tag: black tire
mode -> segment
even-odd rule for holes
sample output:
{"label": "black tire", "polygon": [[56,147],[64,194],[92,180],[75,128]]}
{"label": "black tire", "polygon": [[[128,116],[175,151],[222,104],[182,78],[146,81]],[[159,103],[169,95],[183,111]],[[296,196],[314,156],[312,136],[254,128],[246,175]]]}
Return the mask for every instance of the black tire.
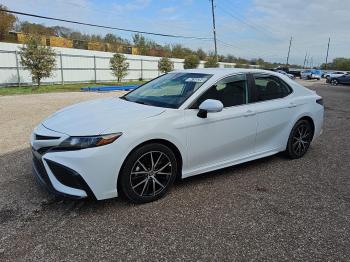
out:
{"label": "black tire", "polygon": [[337,79],[333,79],[330,81],[331,85],[335,86],[339,84],[339,81]]}
{"label": "black tire", "polygon": [[305,155],[309,148],[313,137],[313,127],[310,121],[306,120],[302,119],[304,120],[300,120],[295,124],[290,133],[287,145],[286,152],[285,150],[286,155],[292,159],[297,159],[302,157]]}
{"label": "black tire", "polygon": [[119,186],[127,199],[134,203],[138,204],[150,202],[154,201],[162,197],[167,193],[174,182],[178,171],[178,164],[174,153],[166,145],[155,143],[147,144],[133,151],[127,158],[120,175]]}

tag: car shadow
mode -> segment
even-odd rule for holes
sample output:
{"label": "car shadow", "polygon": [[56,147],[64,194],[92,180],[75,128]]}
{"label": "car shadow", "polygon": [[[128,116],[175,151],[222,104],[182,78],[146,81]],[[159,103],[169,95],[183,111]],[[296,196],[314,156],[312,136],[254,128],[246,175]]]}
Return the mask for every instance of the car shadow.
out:
{"label": "car shadow", "polygon": [[[36,178],[32,175],[31,162],[31,152],[30,147],[20,150],[4,154],[0,156],[0,188],[2,188],[0,195],[0,223],[5,223],[9,221],[18,220],[30,221],[45,213],[58,214],[65,214],[69,213],[73,216],[78,215],[83,215],[87,213],[103,212],[109,209],[118,209],[118,212],[124,209],[137,206],[128,202],[123,196],[116,198],[99,201],[91,199],[72,200],[51,195],[37,183]],[[179,197],[175,194],[182,194],[183,189],[215,181],[218,179],[222,180],[234,178],[238,179],[244,176],[257,174],[254,170],[259,169],[265,169],[271,162],[278,161],[288,161],[281,154],[268,157],[229,167],[176,181],[171,193],[175,197]],[[261,191],[265,190],[262,187]]]}
{"label": "car shadow", "polygon": [[177,181],[178,184],[189,183],[200,183],[201,181],[205,181],[213,178],[218,176],[223,177],[237,176],[237,174],[241,174],[246,175],[248,174],[250,170],[258,168],[264,168],[269,165],[271,161],[275,160],[286,161],[289,159],[281,153],[275,155],[269,156],[255,160],[223,168],[213,171],[202,173],[201,174],[182,179]]}

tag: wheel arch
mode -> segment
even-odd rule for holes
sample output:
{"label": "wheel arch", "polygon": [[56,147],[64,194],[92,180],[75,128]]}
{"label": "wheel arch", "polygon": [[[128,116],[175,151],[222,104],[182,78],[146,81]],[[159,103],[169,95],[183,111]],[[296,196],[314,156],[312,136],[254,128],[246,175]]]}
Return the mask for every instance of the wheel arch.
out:
{"label": "wheel arch", "polygon": [[179,165],[176,179],[180,179],[181,178],[183,162],[183,157],[178,147],[172,142],[166,139],[162,139],[159,138],[155,139],[150,139],[141,143],[136,146],[127,154],[119,171],[117,182],[117,188],[118,192],[122,192],[119,187],[120,185],[120,175],[128,158],[134,151],[143,146],[148,144],[152,144],[156,143],[161,144],[168,147],[174,154]]}
{"label": "wheel arch", "polygon": [[296,124],[297,123],[301,120],[305,120],[311,123],[312,129],[312,138],[314,137],[315,133],[315,128],[316,128],[314,119],[312,117],[310,114],[305,114],[298,116],[291,127],[290,132],[291,132],[293,128]]}
{"label": "wheel arch", "polygon": [[289,136],[297,122],[301,120],[306,120],[310,122],[312,126],[312,130],[313,132],[312,136],[314,137],[315,131],[315,122],[311,115],[312,114],[303,114],[298,116],[297,116],[294,121],[291,122],[289,128],[286,130],[288,130],[288,134],[282,144],[283,144],[283,150],[286,150],[288,143]]}
{"label": "wheel arch", "polygon": [[301,120],[305,120],[309,122],[310,122],[310,123],[312,127],[312,137],[314,137],[315,131],[315,123],[313,119],[310,115],[303,115],[305,116],[300,116],[295,122],[293,125],[294,128],[294,126],[297,122]]}

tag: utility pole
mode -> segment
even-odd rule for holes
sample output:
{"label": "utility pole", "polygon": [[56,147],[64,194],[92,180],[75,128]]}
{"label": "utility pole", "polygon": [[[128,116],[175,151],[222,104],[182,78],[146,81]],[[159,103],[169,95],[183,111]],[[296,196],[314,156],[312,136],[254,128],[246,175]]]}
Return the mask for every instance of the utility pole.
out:
{"label": "utility pole", "polygon": [[213,28],[214,40],[215,56],[217,62],[218,60],[217,53],[217,49],[216,34],[215,19],[214,4],[214,0],[211,0],[212,12]]}
{"label": "utility pole", "polygon": [[326,59],[325,66],[325,70],[327,70],[328,56],[329,52],[330,40],[330,36],[329,39],[327,49]]}
{"label": "utility pole", "polygon": [[312,70],[313,64],[313,57],[311,57],[310,63],[310,67]]}
{"label": "utility pole", "polygon": [[307,57],[307,52],[306,52],[303,65],[303,68],[305,68],[305,65]]}
{"label": "utility pole", "polygon": [[292,38],[291,36],[289,46],[287,59],[286,64],[287,67],[289,62],[290,51],[292,42]]}
{"label": "utility pole", "polygon": [[309,60],[309,53],[306,58],[305,68],[309,67],[308,66]]}

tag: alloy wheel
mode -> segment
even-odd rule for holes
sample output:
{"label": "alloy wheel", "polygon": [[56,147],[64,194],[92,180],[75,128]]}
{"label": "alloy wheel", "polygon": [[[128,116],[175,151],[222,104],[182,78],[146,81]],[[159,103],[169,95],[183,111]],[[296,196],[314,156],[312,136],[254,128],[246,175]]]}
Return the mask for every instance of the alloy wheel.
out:
{"label": "alloy wheel", "polygon": [[164,153],[159,151],[151,151],[146,153],[139,157],[132,167],[130,175],[130,184],[132,189],[138,196],[143,197],[153,197],[158,195],[162,193],[162,191],[166,189],[168,184],[171,180],[173,172],[170,158]]}
{"label": "alloy wheel", "polygon": [[335,79],[334,78],[331,82],[331,84],[335,86],[336,85],[338,84],[338,81]]}
{"label": "alloy wheel", "polygon": [[295,129],[292,140],[292,149],[295,155],[297,156],[301,156],[305,154],[309,147],[312,139],[312,131],[310,125],[305,123],[302,123]]}

